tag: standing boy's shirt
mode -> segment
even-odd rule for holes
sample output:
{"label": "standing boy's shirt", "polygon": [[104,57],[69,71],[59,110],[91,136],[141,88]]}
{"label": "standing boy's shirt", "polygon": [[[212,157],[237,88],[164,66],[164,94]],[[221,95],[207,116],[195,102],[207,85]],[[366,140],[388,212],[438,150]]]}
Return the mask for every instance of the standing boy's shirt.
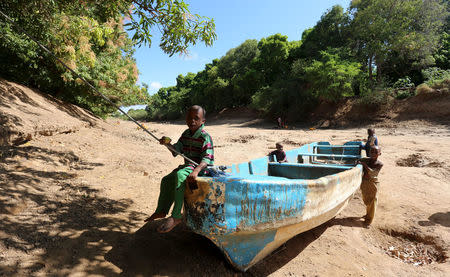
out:
{"label": "standing boy's shirt", "polygon": [[[203,129],[205,125],[201,125],[197,131],[193,134],[190,133],[192,132],[188,129],[184,131],[178,141],[173,146],[178,152],[182,153],[197,163],[205,162],[208,165],[214,165],[214,152],[212,139],[210,135]],[[196,167],[190,162],[185,160],[185,164],[193,169]]]}
{"label": "standing boy's shirt", "polygon": [[369,136],[366,143],[363,146],[364,150],[365,149],[367,156],[369,156],[368,154],[371,146],[378,146],[378,140],[376,135],[374,134],[373,136]]}

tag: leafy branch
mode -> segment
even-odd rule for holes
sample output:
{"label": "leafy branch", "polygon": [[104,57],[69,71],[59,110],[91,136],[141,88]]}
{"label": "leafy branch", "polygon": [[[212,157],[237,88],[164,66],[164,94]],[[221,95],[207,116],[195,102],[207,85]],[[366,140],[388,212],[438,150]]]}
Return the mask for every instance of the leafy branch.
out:
{"label": "leafy branch", "polygon": [[162,36],[160,46],[163,51],[171,56],[176,53],[187,53],[187,48],[191,45],[195,45],[198,40],[204,41],[205,45],[210,46],[216,38],[214,20],[195,14],[191,14],[185,1],[157,0],[134,0],[132,7],[127,13],[131,21],[124,25],[130,30],[135,32],[132,38],[137,45],[151,45],[152,41],[152,29],[157,26]]}

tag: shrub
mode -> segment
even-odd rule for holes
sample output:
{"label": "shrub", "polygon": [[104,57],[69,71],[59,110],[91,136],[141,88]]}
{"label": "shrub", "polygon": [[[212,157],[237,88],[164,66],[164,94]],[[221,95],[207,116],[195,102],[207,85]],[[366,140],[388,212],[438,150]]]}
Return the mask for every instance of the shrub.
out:
{"label": "shrub", "polygon": [[432,67],[422,70],[422,74],[425,80],[425,83],[429,86],[433,86],[433,84],[442,82],[445,80],[450,79],[450,70],[445,70],[435,67]]}
{"label": "shrub", "polygon": [[148,115],[146,111],[147,110],[142,109],[134,110],[135,109],[130,109],[127,114],[136,120],[141,121],[145,121]]}
{"label": "shrub", "polygon": [[398,79],[393,85],[393,88],[411,88],[415,86],[412,82],[409,76],[406,76],[406,77]]}
{"label": "shrub", "polygon": [[410,77],[408,76],[403,77],[405,78],[401,78],[396,81],[393,85],[393,91],[396,99],[404,99],[412,96],[415,94],[413,89],[415,86]]}
{"label": "shrub", "polygon": [[[130,116],[136,120],[141,121],[146,121],[146,120],[148,116],[147,111],[143,109],[133,110],[135,109],[131,109],[126,113]],[[111,116],[117,118],[119,118],[123,120],[128,120],[130,119],[119,111],[117,111],[113,113],[112,112]]]}
{"label": "shrub", "polygon": [[414,95],[414,91],[411,92],[410,90],[402,90],[396,93],[395,98],[401,100],[401,99],[405,99]]}
{"label": "shrub", "polygon": [[390,97],[389,93],[387,91],[377,90],[373,90],[375,91],[371,91],[364,93],[358,101],[361,105],[372,107],[377,107],[388,104],[389,103],[391,98]]}

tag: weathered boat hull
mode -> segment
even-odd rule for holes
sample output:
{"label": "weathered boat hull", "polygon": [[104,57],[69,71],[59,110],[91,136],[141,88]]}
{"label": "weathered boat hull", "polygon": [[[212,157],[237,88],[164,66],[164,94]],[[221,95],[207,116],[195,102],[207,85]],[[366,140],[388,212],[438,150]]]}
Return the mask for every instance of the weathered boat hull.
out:
{"label": "weathered boat hull", "polygon": [[[250,174],[240,172],[230,176],[214,177],[200,177],[197,181],[198,189],[192,191],[188,188],[185,195],[186,224],[195,232],[208,238],[216,244],[223,252],[228,260],[235,268],[244,271],[265,257],[289,239],[298,234],[311,229],[331,219],[343,209],[352,195],[360,186],[362,175],[362,171],[360,166],[353,167],[330,165],[281,164],[264,162],[257,159],[249,162]],[[300,152],[311,148],[305,146]]]}

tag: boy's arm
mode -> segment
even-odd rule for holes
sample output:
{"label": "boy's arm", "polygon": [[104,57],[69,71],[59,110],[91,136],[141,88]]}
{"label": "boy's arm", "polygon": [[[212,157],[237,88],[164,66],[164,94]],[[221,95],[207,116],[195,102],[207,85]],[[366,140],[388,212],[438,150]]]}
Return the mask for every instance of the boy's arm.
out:
{"label": "boy's arm", "polygon": [[374,165],[374,169],[381,170],[382,166],[383,168],[383,163],[382,162],[378,160]]}
{"label": "boy's arm", "polygon": [[205,162],[201,162],[197,167],[195,167],[193,171],[188,175],[187,179],[187,183],[189,186],[191,190],[196,190],[198,187],[195,182],[195,180],[200,172],[205,168],[207,167],[207,164]]}
{"label": "boy's arm", "polygon": [[189,183],[191,181],[194,181],[196,177],[197,177],[200,172],[208,166],[205,162],[201,162],[198,166],[194,168],[194,169],[187,178],[188,178]]}
{"label": "boy's arm", "polygon": [[180,153],[182,152],[182,150],[183,146],[181,140],[181,136],[180,139],[174,144],[170,144],[171,140],[169,137],[163,136],[159,141],[159,142],[167,147],[174,157],[177,156],[177,152],[176,154],[173,150],[175,150]]}
{"label": "boy's arm", "polygon": [[365,160],[358,160],[357,164],[361,164],[362,165],[364,170],[371,171],[371,170],[367,164]]}
{"label": "boy's arm", "polygon": [[384,164],[379,161],[377,161],[373,166],[373,167],[368,166],[366,162],[362,161],[359,161],[359,162],[363,167],[365,171],[369,172],[380,171],[383,165]]}

